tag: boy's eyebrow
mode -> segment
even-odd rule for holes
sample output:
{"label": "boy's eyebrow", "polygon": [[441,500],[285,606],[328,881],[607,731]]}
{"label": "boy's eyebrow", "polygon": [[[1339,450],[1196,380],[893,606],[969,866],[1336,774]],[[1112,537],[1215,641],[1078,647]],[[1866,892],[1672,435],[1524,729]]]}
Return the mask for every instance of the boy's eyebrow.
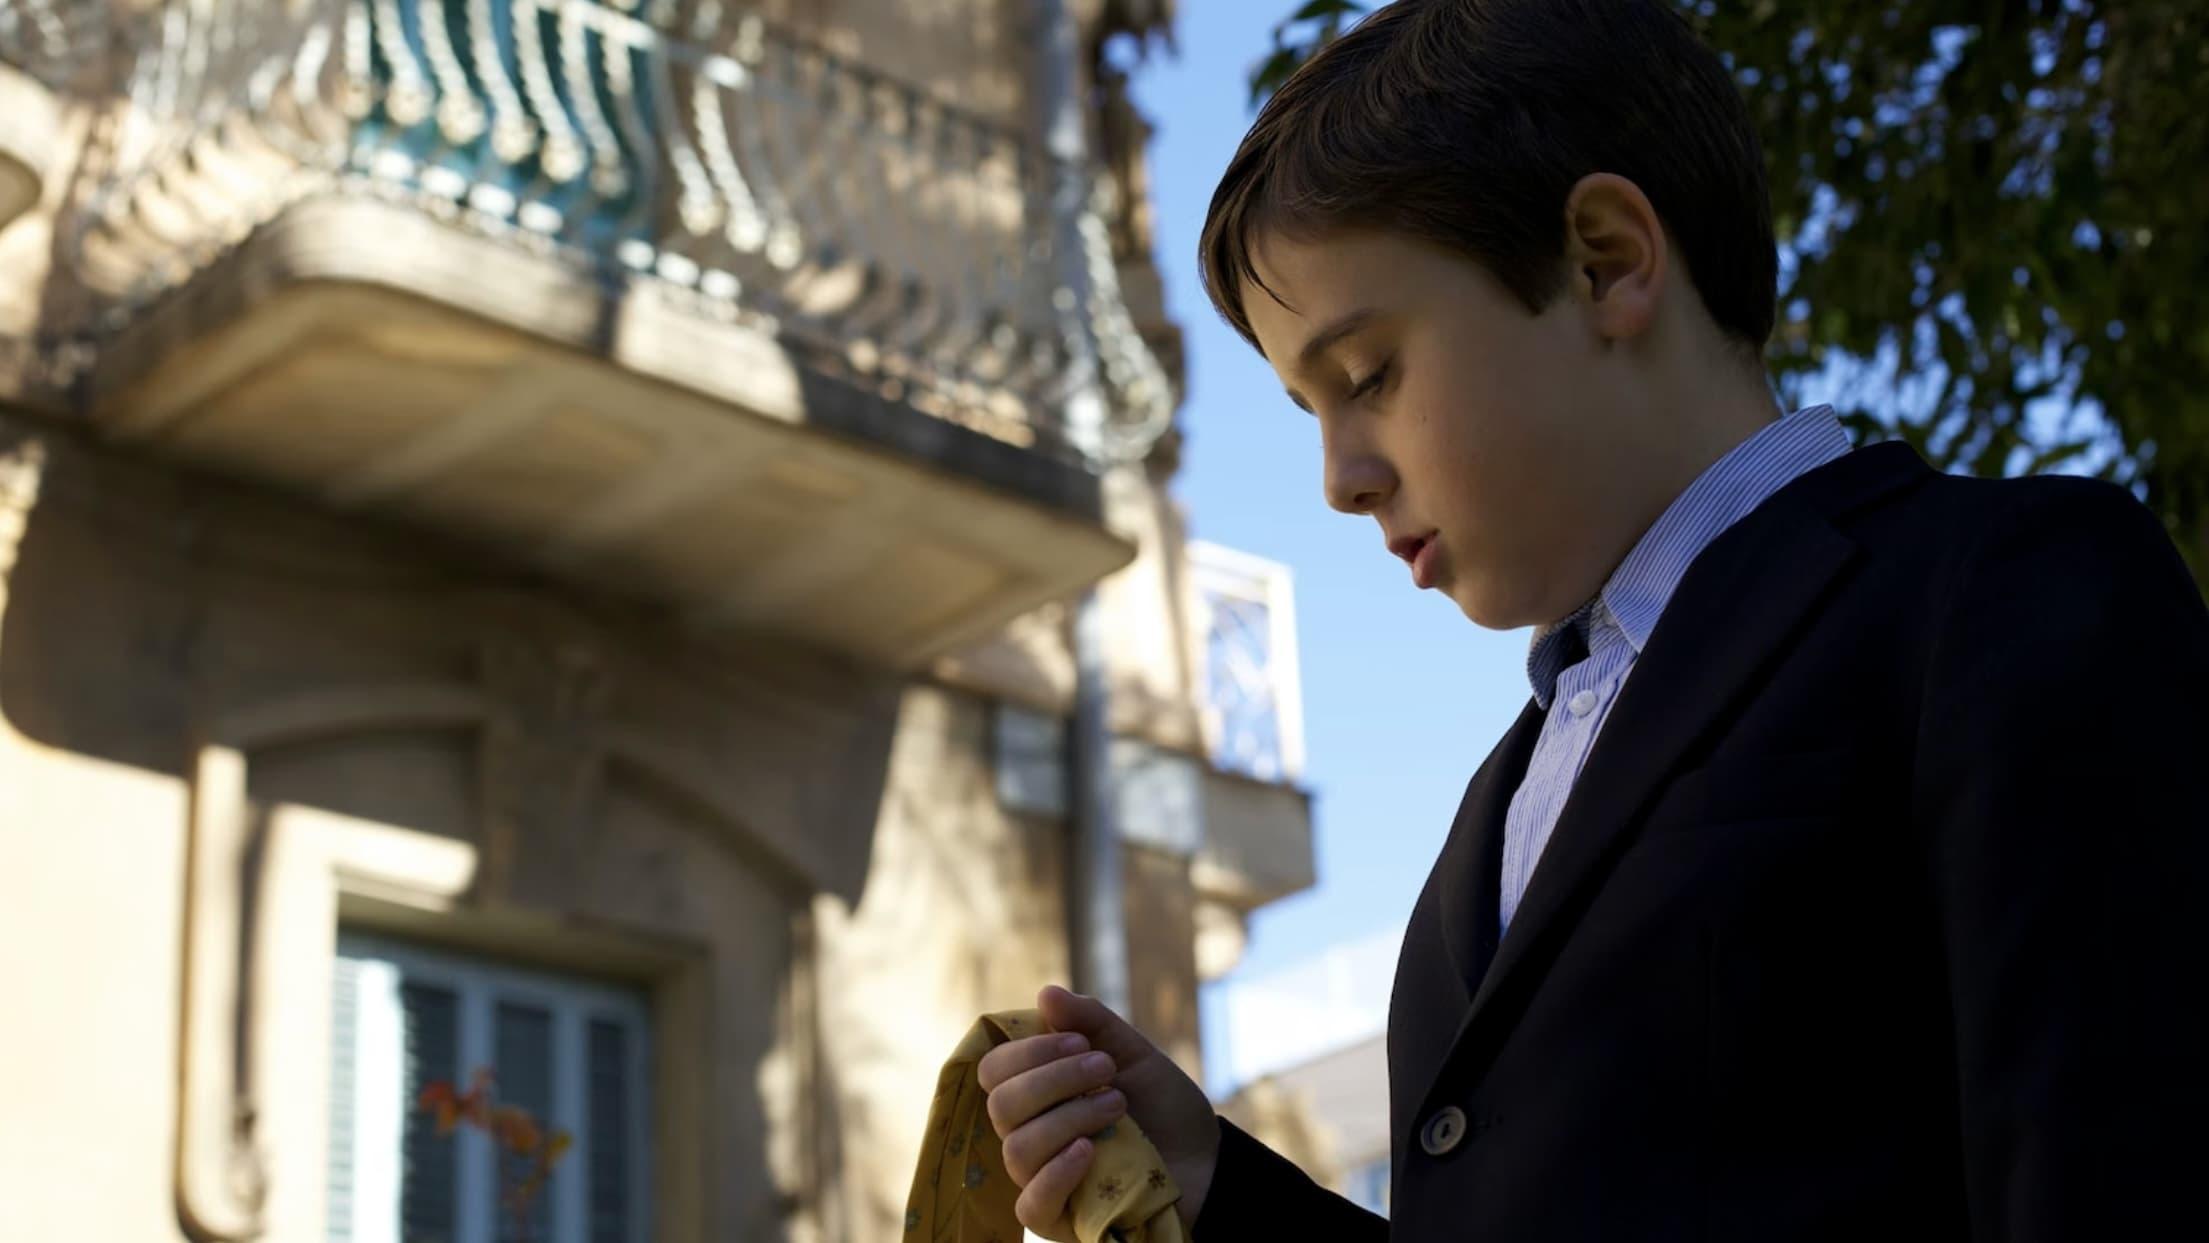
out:
{"label": "boy's eyebrow", "polygon": [[1320,354],[1340,340],[1363,327],[1380,313],[1378,308],[1367,306],[1348,312],[1314,334],[1298,352],[1296,368],[1302,370],[1308,368]]}
{"label": "boy's eyebrow", "polygon": [[[1298,352],[1295,370],[1300,371],[1308,369],[1321,353],[1345,337],[1363,328],[1380,314],[1379,308],[1367,306],[1346,313],[1315,333]],[[1313,413],[1312,408],[1295,389],[1288,389],[1287,394],[1291,402],[1307,413]]]}

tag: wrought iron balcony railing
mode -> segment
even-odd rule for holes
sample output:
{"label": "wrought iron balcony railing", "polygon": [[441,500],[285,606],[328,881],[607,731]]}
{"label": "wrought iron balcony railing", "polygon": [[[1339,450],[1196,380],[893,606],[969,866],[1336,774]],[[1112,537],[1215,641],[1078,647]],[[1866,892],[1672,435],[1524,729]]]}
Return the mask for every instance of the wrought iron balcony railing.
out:
{"label": "wrought iron balcony railing", "polygon": [[97,5],[73,4],[68,0],[8,0],[0,5],[0,64],[14,67],[56,90],[72,89],[86,82],[97,69],[109,21]]}
{"label": "wrought iron balcony railing", "polygon": [[[72,9],[62,0],[0,0],[0,228],[4,228],[43,198],[57,143],[54,94],[74,90],[88,79],[99,62],[96,37],[105,24],[96,12],[88,16],[82,7]],[[0,367],[10,376],[29,374],[24,359],[29,351],[28,343],[13,335],[0,339]]]}
{"label": "wrought iron balcony railing", "polygon": [[[1099,456],[1144,448],[1171,420],[1174,384],[1137,331],[1120,299],[1102,203],[1094,193],[1079,222],[1092,305],[1067,307],[1050,191],[1063,173],[1028,134],[778,30],[756,15],[694,0],[157,0],[113,8],[112,46],[123,49],[128,99],[83,210],[64,224],[65,245],[99,295],[86,340],[94,344],[304,197],[333,194],[378,196],[618,282],[650,279],[686,290],[701,314],[768,328],[813,365],[1012,442]],[[1106,397],[1101,429],[1065,425],[1066,394],[1093,383]]]}

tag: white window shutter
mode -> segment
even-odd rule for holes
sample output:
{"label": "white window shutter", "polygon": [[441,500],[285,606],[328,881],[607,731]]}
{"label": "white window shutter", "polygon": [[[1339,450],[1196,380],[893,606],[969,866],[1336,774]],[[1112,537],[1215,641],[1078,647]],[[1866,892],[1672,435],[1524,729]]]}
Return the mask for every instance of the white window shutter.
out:
{"label": "white window shutter", "polygon": [[327,1193],[327,1237],[330,1243],[354,1243],[354,1146],[358,1120],[356,1106],[356,1069],[360,980],[358,961],[341,956],[332,964],[332,1037],[328,1107],[329,1125]]}

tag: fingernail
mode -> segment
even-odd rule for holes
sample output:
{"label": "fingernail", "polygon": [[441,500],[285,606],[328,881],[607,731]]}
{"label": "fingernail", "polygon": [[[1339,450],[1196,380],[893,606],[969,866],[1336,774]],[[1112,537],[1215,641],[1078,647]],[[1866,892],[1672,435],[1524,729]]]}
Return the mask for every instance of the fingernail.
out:
{"label": "fingernail", "polygon": [[1116,1114],[1124,1111],[1126,1107],[1126,1099],[1122,1093],[1117,1090],[1111,1090],[1100,1094],[1099,1098],[1103,1106],[1108,1112]]}
{"label": "fingernail", "polygon": [[1089,1046],[1086,1038],[1078,1034],[1064,1036],[1058,1043],[1059,1052],[1069,1055],[1083,1052]]}
{"label": "fingernail", "polygon": [[1110,1072],[1113,1068],[1113,1062],[1109,1055],[1099,1052],[1090,1054],[1081,1060],[1081,1069],[1086,1072],[1094,1074]]}

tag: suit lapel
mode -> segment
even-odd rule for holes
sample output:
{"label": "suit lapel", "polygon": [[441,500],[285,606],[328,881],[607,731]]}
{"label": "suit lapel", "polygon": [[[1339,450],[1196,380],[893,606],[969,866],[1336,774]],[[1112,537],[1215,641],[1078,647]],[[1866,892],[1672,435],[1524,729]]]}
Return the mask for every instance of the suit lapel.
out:
{"label": "suit lapel", "polygon": [[[1478,1070],[1488,1034],[1498,1035],[1582,911],[1648,802],[1687,754],[1715,730],[1758,682],[1757,673],[1780,652],[1854,554],[1855,544],[1831,525],[1830,517],[1928,471],[1907,446],[1883,445],[1855,453],[1799,478],[1710,545],[1689,569],[1634,667],[1562,811],[1507,933],[1488,958],[1481,947],[1494,941],[1498,851],[1506,809],[1539,731],[1541,715],[1530,708],[1483,772],[1511,775],[1480,790],[1482,843],[1452,870],[1481,886],[1479,895],[1441,892],[1449,945],[1475,986],[1455,1037],[1422,1096],[1421,1118],[1447,1083]],[[1516,763],[1506,770],[1495,762],[1508,751]],[[1457,830],[1476,803],[1470,791]]]}
{"label": "suit lapel", "polygon": [[1447,951],[1464,990],[1458,1004],[1469,1004],[1496,948],[1501,849],[1509,803],[1522,780],[1547,715],[1530,696],[1519,717],[1472,779],[1437,867],[1438,914]]}

